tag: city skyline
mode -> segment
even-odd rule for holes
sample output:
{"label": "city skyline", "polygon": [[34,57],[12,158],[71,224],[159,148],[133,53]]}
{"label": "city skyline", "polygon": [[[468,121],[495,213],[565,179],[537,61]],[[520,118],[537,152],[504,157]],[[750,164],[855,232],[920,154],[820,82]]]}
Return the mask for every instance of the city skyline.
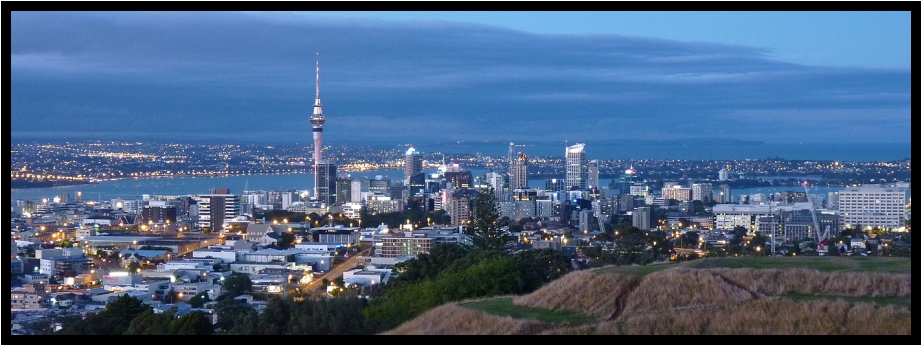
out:
{"label": "city skyline", "polygon": [[[512,20],[507,28],[490,22],[490,12],[445,18],[451,12],[431,16],[435,19],[401,18],[399,13],[363,14],[352,17],[326,13],[92,13],[12,13],[11,96],[11,137],[82,138],[256,138],[284,143],[309,141],[297,130],[310,126],[311,63],[317,51],[325,56],[325,97],[334,120],[325,127],[334,145],[348,137],[372,140],[396,139],[406,142],[441,140],[581,141],[713,138],[772,142],[839,143],[909,143],[910,113],[909,63],[896,58],[876,64],[852,58],[851,63],[815,65],[770,46],[771,42],[714,36],[712,40],[650,32],[643,37],[586,29],[585,33],[539,31]],[[871,13],[848,13],[849,17],[886,22],[896,36],[904,20],[908,31],[909,12]],[[816,18],[818,27],[835,15],[819,12],[792,12],[789,22],[802,26],[806,18]],[[901,56],[903,47],[891,44],[892,56]],[[561,18],[574,18],[575,13],[560,13]],[[872,40],[866,36],[854,38],[855,42]],[[716,18],[714,13],[701,13],[701,17]],[[770,15],[776,21],[785,17],[777,13]]]}

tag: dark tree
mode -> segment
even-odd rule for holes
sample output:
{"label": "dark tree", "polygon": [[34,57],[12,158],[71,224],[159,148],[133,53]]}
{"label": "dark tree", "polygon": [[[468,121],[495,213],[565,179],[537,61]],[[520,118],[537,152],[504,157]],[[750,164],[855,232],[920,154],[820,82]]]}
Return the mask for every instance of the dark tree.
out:
{"label": "dark tree", "polygon": [[570,272],[572,267],[570,259],[561,252],[553,249],[534,249],[516,253],[513,257],[516,266],[522,277],[525,291],[532,291],[538,288],[545,283],[555,280]]}
{"label": "dark tree", "polygon": [[128,272],[134,274],[134,273],[138,273],[139,271],[142,267],[140,263],[136,262],[132,262],[128,264],[127,268]]}
{"label": "dark tree", "polygon": [[222,295],[223,299],[219,299],[215,307],[215,311],[217,316],[217,323],[216,327],[220,328],[226,331],[233,329],[237,320],[251,312],[256,312],[249,305],[244,302]]}
{"label": "dark tree", "polygon": [[205,305],[203,304],[210,302],[211,300],[207,293],[208,292],[202,292],[190,298],[189,303],[193,308],[201,308]]}
{"label": "dark tree", "polygon": [[690,231],[685,233],[680,236],[683,247],[689,248],[693,248],[698,246],[700,235],[697,231]]}
{"label": "dark tree", "polygon": [[231,298],[244,294],[252,292],[252,282],[248,274],[238,273],[225,278],[223,286],[224,295],[228,296]]}
{"label": "dark tree", "polygon": [[171,335],[174,333],[172,326],[176,309],[174,308],[158,314],[150,310],[146,311],[131,321],[128,328],[124,334],[127,335]]}
{"label": "dark tree", "polygon": [[399,274],[395,279],[392,279],[394,284],[400,284],[416,282],[428,278],[434,278],[455,262],[464,258],[470,253],[470,249],[463,245],[455,243],[439,243],[431,247],[429,253],[420,254],[415,258],[395,264],[395,268]]}
{"label": "dark tree", "polygon": [[473,216],[469,227],[464,230],[465,234],[469,235],[474,245],[479,248],[487,250],[494,249],[502,249],[506,242],[513,239],[512,237],[504,235],[504,231],[499,227],[498,222],[500,215],[496,198],[495,193],[493,188],[482,188],[479,195],[475,201]]}
{"label": "dark tree", "polygon": [[135,297],[131,297],[126,294],[118,297],[107,305],[100,315],[112,329],[113,334],[117,335],[122,334],[127,330],[130,323],[134,318],[146,311],[151,310],[150,306],[145,305],[141,300]]}
{"label": "dark tree", "polygon": [[280,249],[287,249],[292,247],[295,240],[295,235],[289,232],[282,232],[280,235],[277,246]]}
{"label": "dark tree", "polygon": [[736,226],[732,231],[732,236],[730,240],[730,246],[740,246],[742,243],[744,238],[748,231],[745,227],[741,226]]}
{"label": "dark tree", "polygon": [[200,311],[192,311],[173,321],[172,326],[173,326],[171,335],[210,335],[214,333],[214,327],[207,317]]}

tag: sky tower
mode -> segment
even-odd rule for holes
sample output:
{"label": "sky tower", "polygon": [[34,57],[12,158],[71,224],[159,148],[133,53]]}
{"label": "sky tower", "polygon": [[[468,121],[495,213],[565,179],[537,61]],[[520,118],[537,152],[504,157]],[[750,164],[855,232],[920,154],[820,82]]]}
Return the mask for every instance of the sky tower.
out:
{"label": "sky tower", "polygon": [[325,119],[323,115],[320,97],[319,76],[319,53],[317,53],[316,74],[316,94],[315,103],[313,109],[313,114],[310,119],[312,126],[314,149],[314,192],[314,196],[318,196],[318,187],[322,184],[319,180],[320,176],[318,173],[318,165],[321,161],[321,152],[323,136],[323,126]]}

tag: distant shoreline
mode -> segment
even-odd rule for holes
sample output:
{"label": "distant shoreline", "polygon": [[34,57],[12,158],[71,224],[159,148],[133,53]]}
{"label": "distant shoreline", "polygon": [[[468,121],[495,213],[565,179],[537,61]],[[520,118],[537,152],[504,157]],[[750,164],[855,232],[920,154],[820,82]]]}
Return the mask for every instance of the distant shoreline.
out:
{"label": "distant shoreline", "polygon": [[11,179],[11,189],[22,189],[45,188],[64,186],[69,186],[86,185],[93,184],[96,182],[86,181],[43,181],[31,180],[15,179]]}

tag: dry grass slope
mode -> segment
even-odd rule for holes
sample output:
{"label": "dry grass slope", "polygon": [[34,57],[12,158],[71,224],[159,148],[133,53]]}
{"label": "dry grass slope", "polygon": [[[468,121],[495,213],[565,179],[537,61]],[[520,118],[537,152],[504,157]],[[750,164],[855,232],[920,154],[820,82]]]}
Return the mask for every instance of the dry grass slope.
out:
{"label": "dry grass slope", "polygon": [[909,335],[912,329],[910,312],[906,309],[879,306],[862,303],[853,305],[842,301],[826,301],[796,302],[786,299],[762,299],[705,311],[687,310],[665,314],[646,314],[629,318],[624,321],[624,333],[635,335],[829,335],[856,334],[888,335],[901,334]]}
{"label": "dry grass slope", "polygon": [[911,297],[911,276],[907,274],[900,274],[865,272],[852,272],[826,273],[814,270],[802,269],[722,269],[710,269],[710,271],[729,278],[745,286],[749,289],[767,295],[780,295],[790,292],[809,294],[822,294],[846,296],[869,296],[873,297],[888,296],[907,298]]}
{"label": "dry grass slope", "polygon": [[454,303],[438,307],[390,332],[394,334],[520,334],[603,335],[816,335],[872,334],[877,335],[912,335],[911,310],[904,307],[849,302],[842,300],[792,300],[783,296],[788,293],[845,297],[888,297],[911,298],[911,276],[907,274],[864,272],[823,272],[805,269],[730,269],[724,268],[702,269],[675,267],[643,276],[623,275],[585,271],[573,272],[530,294],[513,298],[516,305],[554,310],[569,310],[596,316],[600,321],[586,325],[558,325],[491,315],[485,312],[471,310]]}
{"label": "dry grass slope", "polygon": [[736,304],[752,299],[751,294],[744,289],[733,286],[707,270],[676,268],[654,273],[646,276],[638,287],[628,298],[628,303],[625,316],[641,313],[654,312],[664,313],[678,309],[693,308],[698,309],[730,304]]}
{"label": "dry grass slope", "polygon": [[567,310],[582,312],[600,318],[607,318],[616,312],[616,300],[624,293],[628,293],[631,287],[637,284],[642,278],[629,276],[611,275],[601,275],[586,271],[576,271],[556,280],[530,294],[514,298],[513,302],[518,305],[548,309],[556,311]]}
{"label": "dry grass slope", "polygon": [[449,303],[435,308],[412,320],[406,322],[393,330],[382,334],[387,335],[526,335],[537,334],[547,329],[547,324],[535,321],[516,319],[491,315],[485,312],[472,310],[458,306],[458,303]]}

